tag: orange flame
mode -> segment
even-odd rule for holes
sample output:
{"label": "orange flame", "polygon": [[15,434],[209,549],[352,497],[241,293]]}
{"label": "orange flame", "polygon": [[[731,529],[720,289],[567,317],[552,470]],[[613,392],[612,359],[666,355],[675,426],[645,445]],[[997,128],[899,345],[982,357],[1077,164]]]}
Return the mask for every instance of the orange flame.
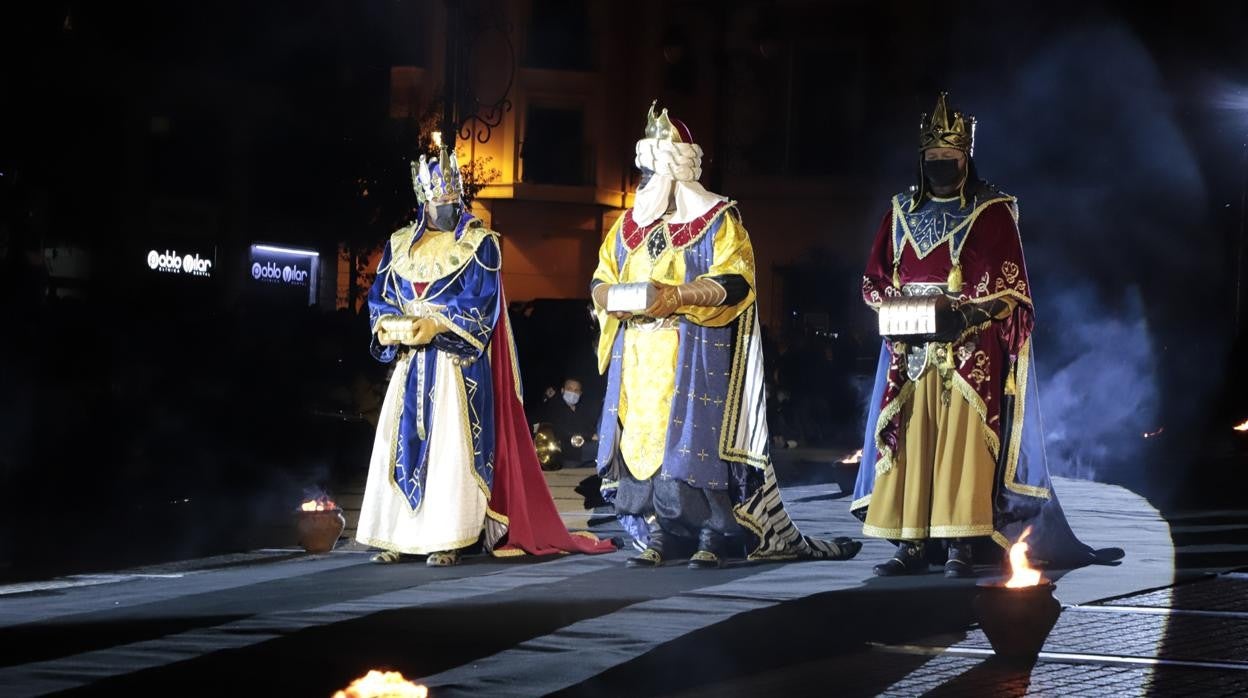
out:
{"label": "orange flame", "polygon": [[345,689],[337,691],[332,698],[428,698],[428,690],[425,686],[416,684],[405,679],[400,672],[370,670],[366,675],[355,680]]}
{"label": "orange flame", "polygon": [[1244,432],[1248,432],[1248,420],[1246,420],[1240,424],[1233,427],[1234,431]]}
{"label": "orange flame", "polygon": [[335,510],[339,508],[332,500],[327,497],[322,497],[317,499],[305,501],[301,504],[300,509],[305,512],[328,511]]}
{"label": "orange flame", "polygon": [[1035,586],[1040,584],[1042,580],[1040,571],[1031,567],[1027,558],[1028,544],[1024,542],[1032,530],[1029,525],[1016,542],[1010,547],[1009,556],[1012,574],[1005,586],[1011,588],[1019,588]]}
{"label": "orange flame", "polygon": [[859,449],[854,453],[846,456],[839,460],[839,463],[846,464],[853,464],[860,463],[863,457],[863,449]]}

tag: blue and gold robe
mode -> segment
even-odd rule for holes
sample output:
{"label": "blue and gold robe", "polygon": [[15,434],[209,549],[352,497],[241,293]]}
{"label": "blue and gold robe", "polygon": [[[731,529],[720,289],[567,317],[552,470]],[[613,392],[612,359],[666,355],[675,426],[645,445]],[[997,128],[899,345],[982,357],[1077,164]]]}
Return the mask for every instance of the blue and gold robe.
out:
{"label": "blue and gold robe", "polygon": [[[385,473],[370,473],[359,537],[366,544],[407,553],[424,553],[457,548],[473,543],[491,517],[499,524],[491,538],[501,537],[506,520],[488,509],[495,468],[494,396],[490,363],[486,352],[500,314],[500,252],[496,234],[466,213],[453,233],[427,229],[422,222],[397,230],[386,247],[368,300],[373,334],[370,351],[377,360],[396,363],[378,429],[371,468]],[[376,337],[378,323],[387,316],[434,317],[443,329],[426,347],[381,346]],[[396,518],[399,497],[411,516],[421,515],[422,509],[439,508],[439,519],[471,517],[450,527],[458,534],[425,534],[434,524],[419,524],[404,532],[390,520]],[[453,493],[436,494],[437,501],[427,502],[431,468],[450,468],[434,478]],[[431,463],[431,452],[447,462]]]}

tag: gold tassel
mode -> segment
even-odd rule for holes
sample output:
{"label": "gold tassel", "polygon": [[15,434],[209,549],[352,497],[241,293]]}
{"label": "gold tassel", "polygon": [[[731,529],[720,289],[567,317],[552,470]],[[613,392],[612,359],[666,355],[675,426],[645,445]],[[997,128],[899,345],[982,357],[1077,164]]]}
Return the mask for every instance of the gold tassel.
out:
{"label": "gold tassel", "polygon": [[901,285],[899,275],[899,266],[895,263],[893,269],[892,282],[894,289],[900,289]]}
{"label": "gold tassel", "polygon": [[950,272],[947,281],[948,291],[951,293],[961,293],[963,285],[962,271],[960,263],[955,263]]}
{"label": "gold tassel", "polygon": [[1005,385],[1005,394],[1008,395],[1013,396],[1017,394],[1017,388],[1015,376],[1015,370],[1011,366],[1011,370],[1007,373]]}

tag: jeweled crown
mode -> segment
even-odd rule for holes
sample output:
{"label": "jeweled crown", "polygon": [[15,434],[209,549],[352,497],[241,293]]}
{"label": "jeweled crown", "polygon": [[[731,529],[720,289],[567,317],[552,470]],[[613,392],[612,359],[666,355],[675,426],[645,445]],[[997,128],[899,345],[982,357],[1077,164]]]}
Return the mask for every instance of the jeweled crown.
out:
{"label": "jeweled crown", "polygon": [[941,92],[931,115],[923,114],[920,126],[920,150],[943,147],[958,149],[969,155],[973,154],[976,121],[974,117],[950,108],[947,101],[947,93]]}
{"label": "jeweled crown", "polygon": [[432,203],[436,204],[451,203],[462,201],[462,182],[460,170],[455,152],[443,146],[439,146],[439,156],[430,160],[423,153],[418,160],[410,162],[413,187],[419,204]]}

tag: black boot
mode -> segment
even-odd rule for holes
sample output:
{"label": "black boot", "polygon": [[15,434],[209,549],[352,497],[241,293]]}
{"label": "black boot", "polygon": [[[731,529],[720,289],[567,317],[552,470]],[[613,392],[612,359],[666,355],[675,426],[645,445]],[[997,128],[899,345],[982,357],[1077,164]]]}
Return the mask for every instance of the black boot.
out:
{"label": "black boot", "polygon": [[723,566],[722,556],[724,536],[716,531],[704,528],[700,531],[698,549],[690,559],[688,565],[691,569],[717,569]]}
{"label": "black boot", "polygon": [[901,541],[893,558],[884,563],[874,566],[873,571],[876,576],[898,576],[925,572],[929,566],[925,557],[925,548],[924,541]]}
{"label": "black boot", "polygon": [[949,578],[967,578],[974,577],[972,546],[969,542],[953,540],[948,542],[948,556],[944,568],[944,575]]}
{"label": "black boot", "polygon": [[656,531],[651,533],[649,542],[646,549],[638,555],[627,559],[626,566],[636,568],[657,568],[663,565],[664,532]]}

